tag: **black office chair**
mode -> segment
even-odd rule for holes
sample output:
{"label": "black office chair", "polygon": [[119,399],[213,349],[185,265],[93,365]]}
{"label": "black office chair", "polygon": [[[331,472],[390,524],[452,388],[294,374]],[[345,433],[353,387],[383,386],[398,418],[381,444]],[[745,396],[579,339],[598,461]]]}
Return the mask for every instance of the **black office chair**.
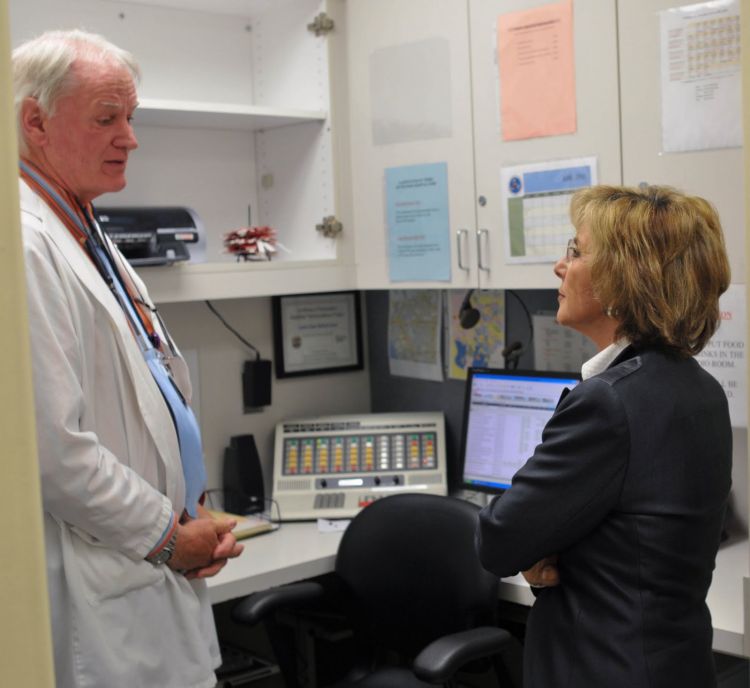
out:
{"label": "black office chair", "polygon": [[[334,683],[337,688],[408,688],[432,685],[454,685],[454,676],[468,665],[494,669],[500,686],[511,685],[499,654],[511,641],[510,633],[495,626],[499,579],[481,567],[473,544],[478,508],[473,504],[453,498],[422,494],[401,494],[380,499],[360,512],[352,521],[342,539],[337,554],[333,586],[350,621],[356,648],[354,665],[344,679]],[[332,591],[318,582],[310,581],[283,586],[254,594],[240,602],[233,611],[233,618],[240,623],[256,624],[272,612],[325,599]]]}

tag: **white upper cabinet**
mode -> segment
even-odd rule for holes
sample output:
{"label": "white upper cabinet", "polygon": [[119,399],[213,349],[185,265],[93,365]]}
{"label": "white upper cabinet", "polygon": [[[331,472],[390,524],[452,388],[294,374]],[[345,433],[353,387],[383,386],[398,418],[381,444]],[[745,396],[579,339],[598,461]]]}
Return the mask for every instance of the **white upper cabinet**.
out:
{"label": "white upper cabinet", "polygon": [[[574,133],[504,141],[500,113],[502,90],[498,68],[497,26],[499,16],[541,6],[539,0],[359,0],[348,3],[349,29],[352,170],[358,283],[364,288],[422,287],[540,288],[556,286],[552,262],[508,264],[506,247],[508,232],[501,171],[505,167],[583,158],[594,158],[598,181],[621,183],[616,10],[614,0],[576,0],[573,4],[573,34],[576,123]],[[450,280],[440,282],[393,282],[390,278],[384,175],[388,168],[439,162],[447,164],[451,262]],[[379,99],[396,98],[396,111],[404,101],[417,113],[421,102],[434,102],[443,110],[424,114],[422,125],[408,130],[404,122],[392,121],[391,127],[401,127],[401,136],[384,137]],[[413,88],[405,93],[394,92],[402,74],[395,73],[384,89],[378,66],[386,54],[402,55],[398,70],[408,75]],[[419,72],[409,57],[429,41],[434,54],[430,69]],[[450,123],[435,135],[434,121]],[[442,102],[434,94],[445,94]]]}
{"label": "white upper cabinet", "polygon": [[[131,156],[126,190],[97,199],[98,206],[187,206],[196,211],[206,231],[200,245],[191,246],[192,262],[140,269],[154,299],[164,302],[331,290],[354,287],[350,225],[333,238],[315,228],[329,217],[342,218],[349,210],[348,178],[338,175],[339,161],[347,157],[339,142],[347,138],[347,117],[345,17],[343,0],[134,0],[128,3],[105,0],[10,0],[13,45],[50,28],[78,26],[100,33],[135,54],[143,73],[134,125],[140,146]],[[270,262],[238,262],[224,251],[223,234],[246,225],[273,227],[280,249]],[[334,21],[333,30],[317,34],[310,27],[321,12]]]}
{"label": "white upper cabinet", "polygon": [[744,200],[746,193],[744,182],[743,151],[742,147],[709,149],[665,154],[662,142],[661,125],[660,12],[687,4],[674,0],[628,0],[618,5],[620,36],[620,76],[622,95],[622,135],[624,183],[630,185],[646,182],[650,184],[665,184],[710,200],[719,211],[725,235],[732,271],[732,282],[742,283],[746,282]]}
{"label": "white upper cabinet", "polygon": [[[381,288],[468,287],[477,285],[475,241],[476,212],[474,202],[472,123],[467,0],[355,0],[348,3],[349,72],[350,87],[352,187],[356,244],[356,265],[358,284],[361,288]],[[450,282],[390,282],[389,275],[385,175],[387,168],[447,162],[449,244],[451,251]]]}
{"label": "white upper cabinet", "polygon": [[552,262],[508,264],[508,235],[506,203],[508,196],[501,182],[501,168],[579,158],[595,158],[599,183],[621,184],[620,160],[617,37],[615,0],[574,0],[573,5],[573,37],[576,123],[574,133],[504,141],[500,109],[503,97],[497,62],[497,24],[500,15],[536,8],[543,4],[538,0],[469,0],[474,124],[474,148],[477,196],[484,200],[477,205],[478,219],[477,231],[481,232],[479,286],[483,288],[557,288],[559,281],[554,275]]}

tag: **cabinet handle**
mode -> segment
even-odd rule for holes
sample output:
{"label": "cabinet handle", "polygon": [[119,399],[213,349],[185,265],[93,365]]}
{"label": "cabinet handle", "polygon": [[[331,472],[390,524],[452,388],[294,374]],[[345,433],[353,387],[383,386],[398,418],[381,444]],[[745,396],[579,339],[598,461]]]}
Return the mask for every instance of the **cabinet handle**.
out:
{"label": "cabinet handle", "polygon": [[[490,272],[490,267],[484,263],[484,256],[483,245],[488,245],[489,239],[489,230],[485,229],[480,229],[476,231],[478,265],[479,269],[486,272]],[[482,238],[483,234],[486,238],[486,242],[482,242]]]}
{"label": "cabinet handle", "polygon": [[463,256],[463,247],[464,241],[462,241],[462,237],[468,237],[468,229],[460,229],[456,231],[457,253],[457,262],[459,268],[468,272],[470,270],[469,266],[464,263]]}

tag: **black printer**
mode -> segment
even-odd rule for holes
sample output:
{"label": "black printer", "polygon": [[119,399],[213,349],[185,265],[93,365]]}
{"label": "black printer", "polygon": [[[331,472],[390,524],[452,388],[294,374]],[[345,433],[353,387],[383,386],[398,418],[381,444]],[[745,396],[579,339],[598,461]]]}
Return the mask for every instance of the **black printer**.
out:
{"label": "black printer", "polygon": [[95,216],[101,228],[113,241],[132,266],[147,266],[171,264],[175,262],[189,260],[190,255],[186,244],[198,242],[202,227],[199,219],[193,210],[183,207],[95,207]]}

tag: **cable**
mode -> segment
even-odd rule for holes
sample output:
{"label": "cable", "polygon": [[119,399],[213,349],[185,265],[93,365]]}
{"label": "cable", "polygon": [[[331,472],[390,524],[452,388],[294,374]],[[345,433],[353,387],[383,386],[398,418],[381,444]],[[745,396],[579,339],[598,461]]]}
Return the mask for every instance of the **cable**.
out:
{"label": "cable", "polygon": [[[264,498],[264,512],[259,516],[268,521],[276,526],[275,530],[280,529],[282,524],[280,507],[277,501],[272,498]],[[218,511],[223,511],[224,507],[217,507],[214,503],[214,495],[220,494],[224,494],[225,490],[221,488],[210,488],[205,491],[206,496],[207,508]],[[274,519],[274,506],[276,511],[276,516]],[[242,514],[237,514],[241,516]]]}
{"label": "cable", "polygon": [[529,310],[526,305],[517,293],[513,290],[507,288],[506,292],[512,295],[518,302],[526,315],[529,333],[526,343],[522,345],[518,342],[514,342],[503,349],[503,354],[505,358],[506,368],[511,369],[517,369],[520,357],[523,353],[529,349],[533,341],[533,320]]}
{"label": "cable", "polygon": [[209,509],[216,510],[221,510],[216,507],[213,502],[213,495],[218,492],[223,492],[223,490],[216,488],[210,488],[205,490],[206,497],[206,501]]}
{"label": "cable", "polygon": [[[270,522],[276,524],[280,528],[282,523],[280,506],[276,500],[272,498],[266,498],[264,501],[271,504],[271,509],[269,510],[269,514],[268,518]],[[277,516],[275,520],[273,517],[273,509],[274,505],[276,508]]]}
{"label": "cable", "polygon": [[222,323],[226,328],[236,336],[239,340],[253,351],[256,353],[256,360],[260,360],[261,356],[258,349],[241,335],[226,321],[209,300],[205,300],[205,303],[211,311]]}

